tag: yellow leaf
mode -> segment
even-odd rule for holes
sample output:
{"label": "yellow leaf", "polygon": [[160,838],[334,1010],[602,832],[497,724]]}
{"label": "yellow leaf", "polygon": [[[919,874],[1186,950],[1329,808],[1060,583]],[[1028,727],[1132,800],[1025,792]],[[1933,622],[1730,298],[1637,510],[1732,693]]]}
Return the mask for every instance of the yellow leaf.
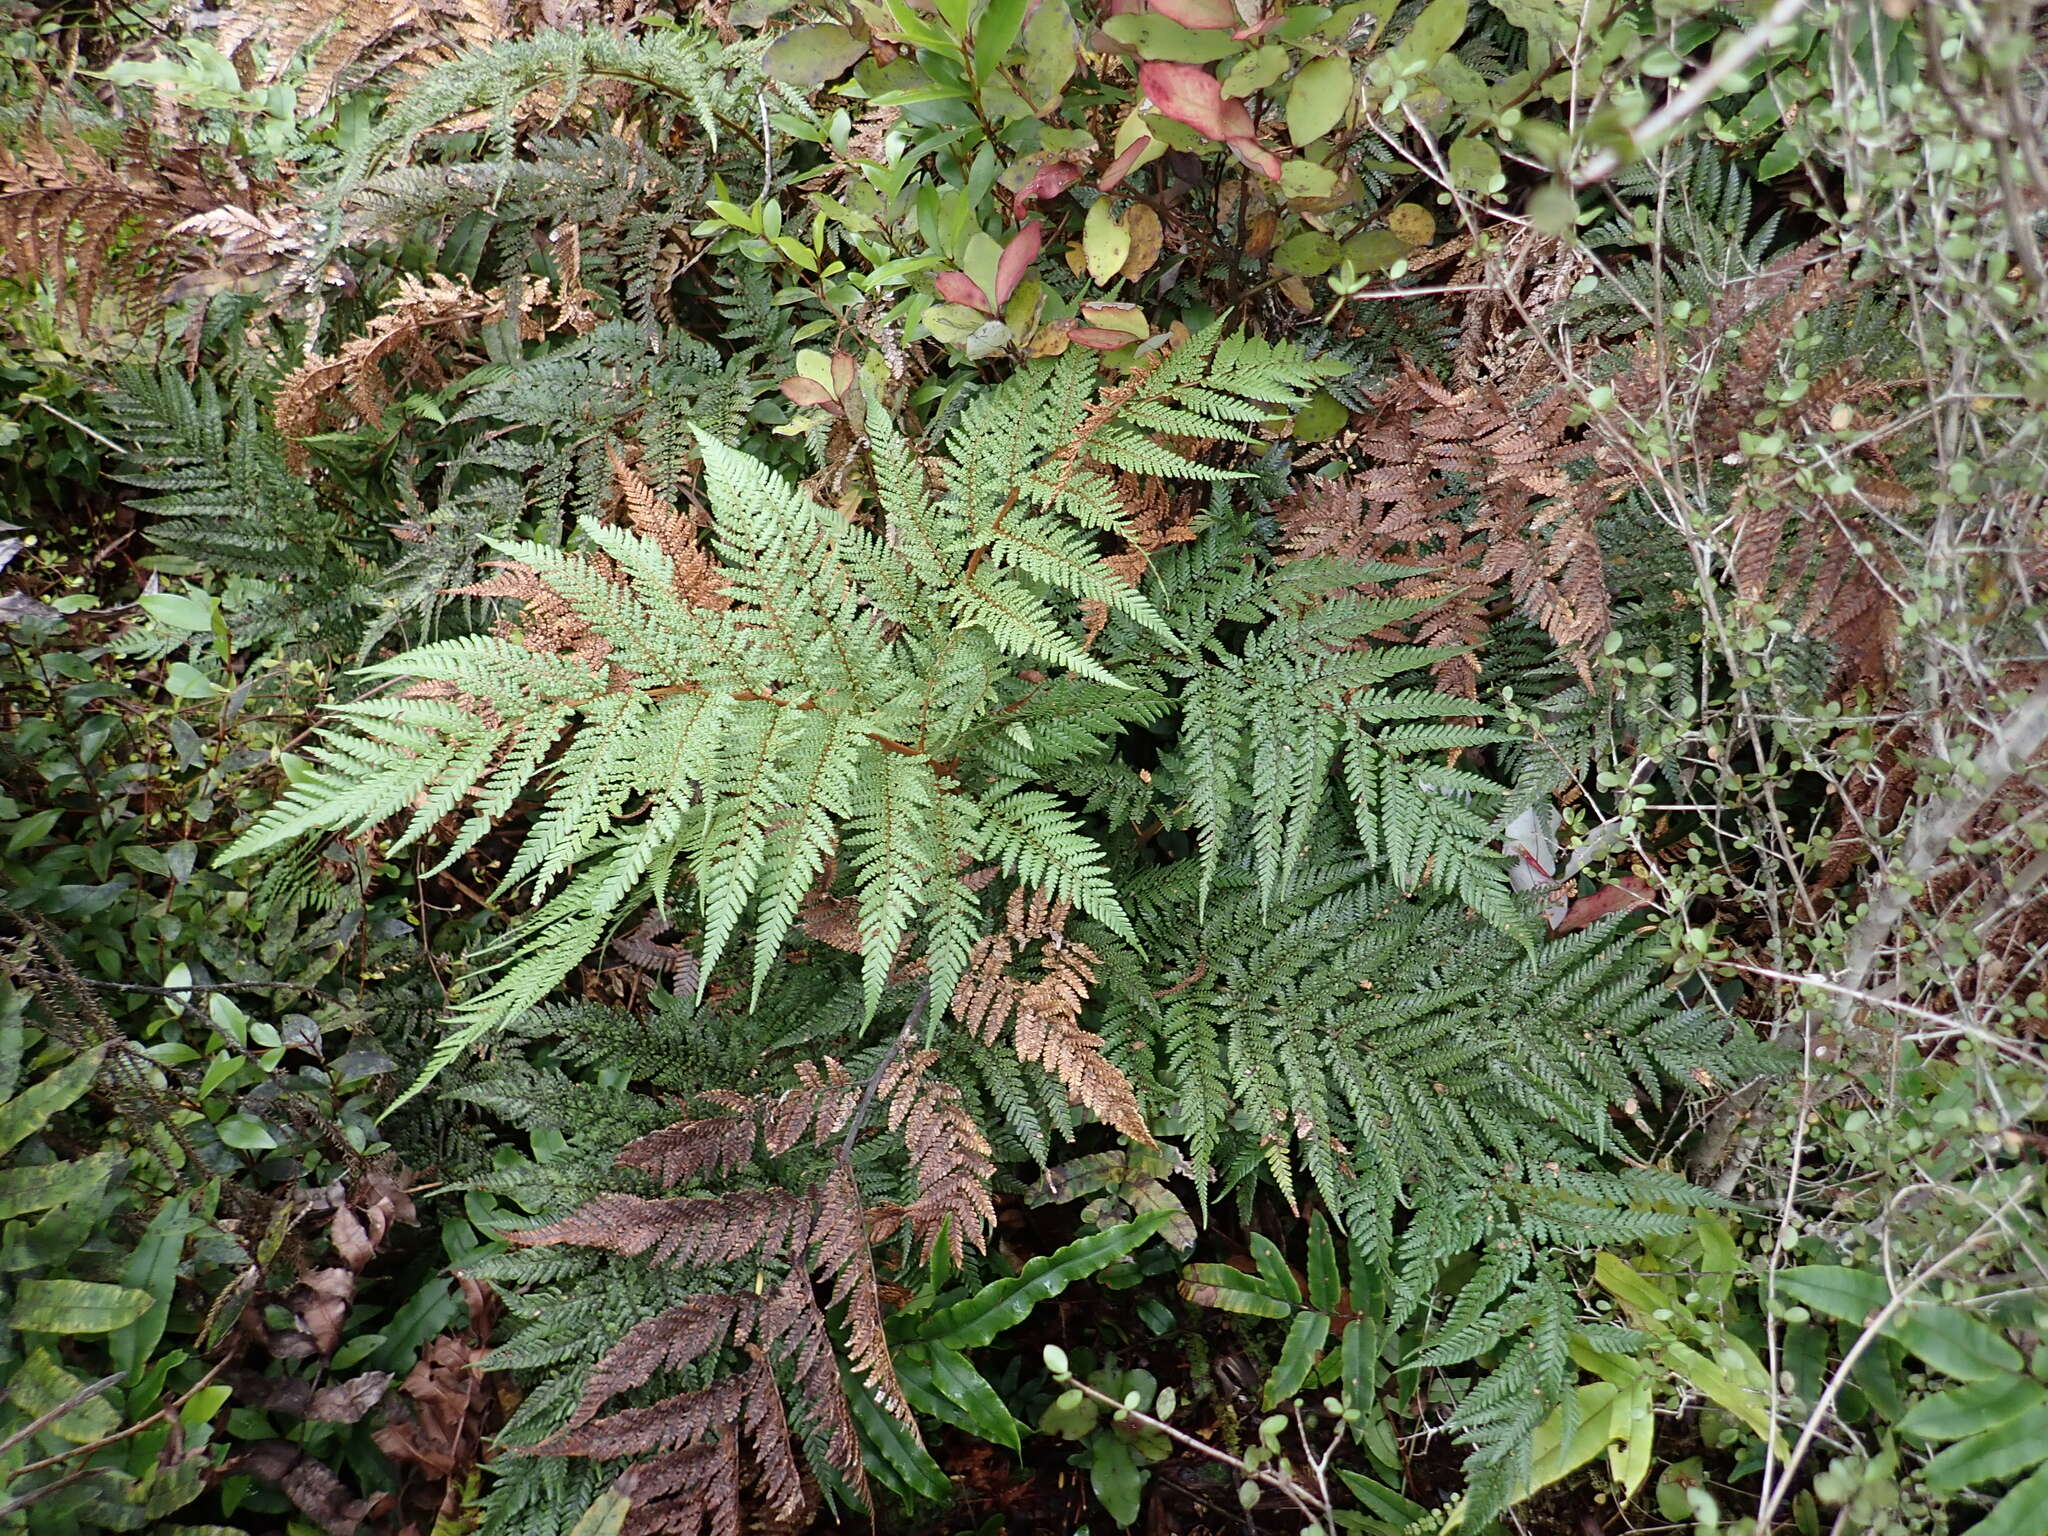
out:
{"label": "yellow leaf", "polygon": [[1090,206],[1084,223],[1082,244],[1085,266],[1089,277],[1098,285],[1106,285],[1118,276],[1131,248],[1131,235],[1116,217],[1109,198],[1103,196]]}
{"label": "yellow leaf", "polygon": [[1163,226],[1156,212],[1145,203],[1135,203],[1125,212],[1122,223],[1129,241],[1129,249],[1119,273],[1124,279],[1135,279],[1151,268],[1159,259],[1163,243]]}
{"label": "yellow leaf", "polygon": [[1411,247],[1427,246],[1436,236],[1435,218],[1427,209],[1417,203],[1402,203],[1389,210],[1386,221],[1388,229],[1404,244]]}

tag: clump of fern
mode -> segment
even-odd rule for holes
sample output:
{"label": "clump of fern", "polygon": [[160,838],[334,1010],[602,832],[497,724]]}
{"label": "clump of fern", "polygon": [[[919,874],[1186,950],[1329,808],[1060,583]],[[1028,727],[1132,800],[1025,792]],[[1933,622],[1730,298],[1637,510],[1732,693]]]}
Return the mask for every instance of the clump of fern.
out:
{"label": "clump of fern", "polygon": [[[1021,373],[981,395],[923,455],[873,408],[864,499],[823,507],[756,462],[699,432],[710,535],[644,481],[628,487],[625,527],[585,519],[577,548],[506,542],[499,576],[470,590],[522,602],[496,633],[440,642],[365,669],[405,691],[345,706],[312,755],[317,766],[227,852],[240,858],[314,830],[359,836],[402,816],[391,850],[446,837],[442,868],[467,856],[531,793],[541,797],[502,883],[546,898],[505,942],[498,979],[462,1004],[430,1072],[549,993],[633,910],[680,901],[701,929],[701,986],[750,926],[756,990],[774,964],[801,904],[831,865],[853,899],[870,1012],[908,940],[949,997],[982,930],[962,874],[982,861],[1131,937],[1095,832],[1041,779],[1058,765],[1105,756],[1119,732],[1165,717],[1174,704],[1143,668],[1114,669],[1092,654],[1079,609],[1089,603],[1147,635],[1162,661],[1190,651],[1144,593],[1104,563],[1103,534],[1128,535],[1112,471],[1220,480],[1234,473],[1182,457],[1151,434],[1199,428],[1212,439],[1250,441],[1238,423],[1297,402],[1319,367],[1253,340],[1211,331],[1106,388],[1085,356]],[[1427,662],[1428,652],[1392,650],[1327,662],[1330,697]]]}

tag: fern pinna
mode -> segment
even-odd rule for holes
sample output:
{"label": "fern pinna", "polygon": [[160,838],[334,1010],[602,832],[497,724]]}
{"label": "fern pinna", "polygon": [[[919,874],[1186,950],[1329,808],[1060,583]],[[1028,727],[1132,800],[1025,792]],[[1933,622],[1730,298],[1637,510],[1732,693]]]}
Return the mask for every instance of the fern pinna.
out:
{"label": "fern pinna", "polygon": [[1104,562],[1100,535],[1126,532],[1112,471],[1213,480],[1230,476],[1159,445],[1155,432],[1250,442],[1245,426],[1297,402],[1320,368],[1259,341],[1211,331],[1103,389],[1086,355],[1016,375],[968,404],[934,456],[921,457],[876,408],[867,450],[871,502],[820,505],[761,464],[700,434],[710,539],[650,485],[628,490],[629,528],[584,521],[579,549],[508,542],[498,577],[472,591],[525,600],[517,627],[428,645],[365,669],[403,690],[347,705],[312,755],[317,765],[227,851],[237,859],[314,829],[360,835],[404,815],[393,853],[454,825],[441,868],[465,856],[530,793],[544,799],[504,879],[547,899],[505,942],[496,981],[461,1005],[428,1076],[494,1027],[544,998],[622,918],[646,902],[694,904],[705,982],[752,918],[754,987],[767,975],[805,897],[833,860],[852,888],[870,1012],[908,942],[929,965],[936,996],[949,997],[982,927],[962,873],[981,860],[1133,938],[1095,836],[1069,805],[1033,779],[1172,709],[1170,697],[1095,658],[1073,609],[1095,603],[1173,655],[1184,646],[1144,594]]}
{"label": "fern pinna", "polygon": [[1673,1007],[1653,945],[1628,936],[1618,918],[1529,950],[1452,899],[1405,896],[1326,812],[1308,837],[1315,851],[1282,899],[1264,901],[1255,844],[1223,863],[1205,905],[1198,871],[1183,863],[1136,875],[1126,892],[1148,964],[1105,967],[1100,1028],[1149,1085],[1156,1130],[1183,1145],[1199,1189],[1254,1195],[1263,1172],[1292,1204],[1317,1196],[1369,1264],[1388,1273],[1391,1327],[1424,1311],[1450,1265],[1477,1251],[1484,1262],[1459,1286],[1416,1363],[1447,1367],[1500,1350],[1500,1368],[1459,1403],[1449,1425],[1476,1452],[1468,1465],[1474,1506],[1506,1500],[1526,1473],[1529,1435],[1570,1386],[1569,1339],[1597,1337],[1613,1348],[1612,1332],[1581,1320],[1567,1257],[1655,1233],[1683,1232],[1710,1195],[1634,1158],[1616,1114],[1640,1122],[1646,1106],[1768,1065],[1758,1048],[1730,1042],[1726,1023],[1706,1009]]}

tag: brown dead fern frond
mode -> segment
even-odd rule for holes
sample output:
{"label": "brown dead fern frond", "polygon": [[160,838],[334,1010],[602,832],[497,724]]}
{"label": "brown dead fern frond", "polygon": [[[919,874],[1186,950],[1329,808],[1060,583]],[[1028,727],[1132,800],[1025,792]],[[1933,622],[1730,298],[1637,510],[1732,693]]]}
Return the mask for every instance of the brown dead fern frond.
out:
{"label": "brown dead fern frond", "polygon": [[[435,273],[425,280],[402,276],[397,294],[359,335],[346,342],[334,357],[309,357],[280,384],[271,412],[296,467],[303,469],[307,462],[300,440],[352,416],[378,426],[398,388],[441,389],[455,376],[451,364],[480,327],[506,319],[507,301],[502,287],[480,293],[463,283]],[[580,288],[557,297],[544,279],[523,286],[515,310],[521,338],[532,340],[561,328],[583,334],[597,323]]]}
{"label": "brown dead fern frond", "polygon": [[[1477,699],[1481,651],[1492,627],[1487,607],[1492,585],[1482,576],[1486,548],[1447,512],[1453,500],[1431,485],[1428,469],[1411,451],[1400,461],[1339,478],[1312,478],[1276,512],[1287,559],[1327,557],[1355,564],[1413,567],[1415,575],[1360,583],[1354,590],[1431,604],[1422,614],[1375,632],[1374,639],[1436,647],[1463,647],[1463,653],[1435,661],[1429,670],[1440,692]],[[1384,447],[1395,427],[1382,422],[1374,439]]]}
{"label": "brown dead fern frond", "polygon": [[[990,1146],[954,1086],[930,1076],[936,1052],[890,1056],[871,1080],[874,1102],[886,1107],[886,1127],[905,1147],[915,1199],[908,1205],[866,1206],[852,1173],[844,1138],[867,1129],[868,1088],[834,1059],[797,1065],[797,1086],[778,1094],[700,1093],[694,1099],[706,1112],[635,1140],[615,1160],[667,1188],[712,1183],[805,1145],[831,1151],[830,1168],[806,1188],[652,1199],[624,1193],[602,1194],[559,1221],[510,1235],[521,1246],[575,1245],[677,1267],[748,1260],[784,1277],[771,1291],[693,1295],[629,1330],[597,1363],[567,1424],[532,1454],[594,1458],[648,1456],[617,1484],[634,1502],[625,1527],[630,1532],[737,1528],[744,1518],[795,1531],[815,1507],[816,1492],[796,1453],[784,1393],[813,1448],[857,1496],[865,1487],[859,1440],[840,1375],[842,1359],[880,1406],[916,1437],[916,1421],[893,1368],[873,1244],[908,1223],[928,1259],[943,1240],[957,1263],[968,1246],[981,1250],[994,1223]],[[664,1374],[736,1358],[745,1362],[707,1387],[599,1417],[605,1403]]]}
{"label": "brown dead fern frond", "polygon": [[656,542],[672,566],[672,588],[678,597],[694,606],[722,612],[730,608],[731,600],[725,589],[725,571],[703,549],[698,538],[699,521],[683,513],[657,491],[619,453],[615,445],[607,445],[608,460],[631,526],[640,534]]}
{"label": "brown dead fern frond", "polygon": [[[1094,982],[1099,958],[1089,946],[1069,938],[1064,931],[1070,907],[1039,892],[1015,891],[1010,898],[1004,928],[978,941],[971,949],[966,970],[951,1000],[952,1014],[985,1043],[992,1043],[1009,1026],[1012,1046],[1020,1060],[1040,1066],[1061,1082],[1071,1100],[1128,1137],[1151,1146],[1154,1142],[1129,1079],[1102,1053],[1103,1038],[1082,1028],[1078,1020]],[[1034,974],[1014,974],[1013,966],[1029,966]]]}
{"label": "brown dead fern frond", "polygon": [[[1511,374],[1451,389],[1410,362],[1377,393],[1357,443],[1372,464],[1355,479],[1360,495],[1383,508],[1372,526],[1375,537],[1408,541],[1441,539],[1448,527],[1463,527],[1457,550],[1464,557],[1468,538],[1484,548],[1466,600],[1481,609],[1477,588],[1504,582],[1524,614],[1544,629],[1588,679],[1592,658],[1610,625],[1610,600],[1595,522],[1607,492],[1586,473],[1590,453],[1572,419],[1573,399],[1538,353],[1520,355]],[[1341,529],[1302,528],[1309,548],[1341,535]],[[1459,622],[1468,625],[1479,616],[1469,608]]]}

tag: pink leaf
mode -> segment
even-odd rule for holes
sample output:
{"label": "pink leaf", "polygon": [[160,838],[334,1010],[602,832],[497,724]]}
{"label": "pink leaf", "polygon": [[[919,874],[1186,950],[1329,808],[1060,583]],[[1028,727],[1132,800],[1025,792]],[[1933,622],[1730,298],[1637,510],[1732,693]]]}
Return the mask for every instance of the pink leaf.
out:
{"label": "pink leaf", "polygon": [[827,386],[810,378],[798,376],[781,381],[778,387],[781,393],[798,406],[822,406],[834,403],[835,397]]}
{"label": "pink leaf", "polygon": [[1007,304],[1040,252],[1043,241],[1043,221],[1033,219],[1005,247],[998,263],[996,302],[998,306]]}
{"label": "pink leaf", "polygon": [[1050,200],[1080,179],[1084,173],[1083,166],[1071,161],[1060,160],[1051,162],[1040,168],[1028,183],[1015,196],[1012,206],[1021,211],[1033,204]]}
{"label": "pink leaf", "polygon": [[1206,137],[1218,141],[1253,138],[1255,130],[1247,108],[1241,101],[1224,99],[1218,78],[1196,65],[1166,61],[1144,61],[1140,67],[1140,82],[1145,94],[1163,115],[1190,126]]}
{"label": "pink leaf", "polygon": [[979,286],[963,272],[949,271],[938,274],[934,281],[937,292],[945,300],[971,308],[985,314],[993,314],[995,308]]}
{"label": "pink leaf", "polygon": [[1228,139],[1229,147],[1242,162],[1271,180],[1277,181],[1281,178],[1283,167],[1279,157],[1267,150],[1251,136],[1239,136]]}
{"label": "pink leaf", "polygon": [[832,392],[835,398],[844,397],[852,390],[857,378],[857,362],[852,356],[842,351],[835,350],[831,355],[831,368]]}
{"label": "pink leaf", "polygon": [[1123,332],[1077,325],[1071,328],[1068,334],[1071,341],[1082,346],[1101,351],[1109,351],[1131,345],[1141,338]]}
{"label": "pink leaf", "polygon": [[1593,894],[1573,901],[1562,918],[1554,927],[1559,934],[1580,930],[1613,913],[1623,912],[1650,905],[1652,901],[1650,889],[1644,881],[1634,876],[1627,876],[1617,883],[1604,886]]}
{"label": "pink leaf", "polygon": [[1141,135],[1125,150],[1115,157],[1097,184],[1099,191],[1108,192],[1121,183],[1152,143],[1151,135]]}
{"label": "pink leaf", "polygon": [[1240,20],[1229,0],[1150,0],[1151,9],[1184,27],[1205,30],[1233,29],[1241,25]]}

